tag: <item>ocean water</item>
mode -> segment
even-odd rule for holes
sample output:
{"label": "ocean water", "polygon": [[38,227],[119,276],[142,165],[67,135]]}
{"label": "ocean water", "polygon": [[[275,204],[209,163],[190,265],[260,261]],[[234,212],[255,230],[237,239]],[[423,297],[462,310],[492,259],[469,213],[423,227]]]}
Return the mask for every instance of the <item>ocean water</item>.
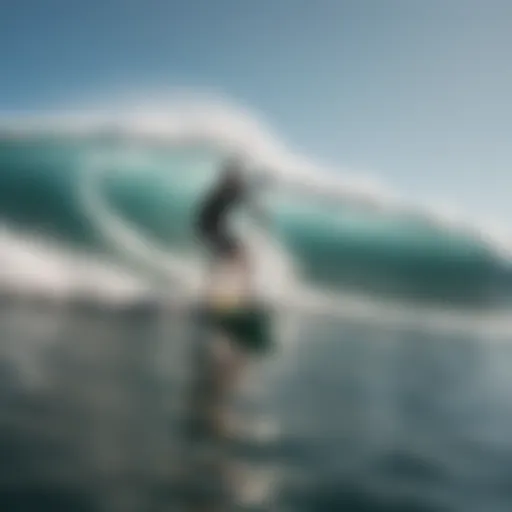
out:
{"label": "ocean water", "polygon": [[[510,264],[506,249],[483,228],[454,226],[430,213],[378,207],[379,197],[335,189],[328,180],[321,187],[294,173],[296,161],[280,176],[278,157],[259,164],[276,172],[280,189],[270,189],[263,197],[272,222],[264,237],[243,215],[236,221],[261,259],[261,286],[280,300],[277,354],[249,367],[247,384],[234,399],[233,410],[245,422],[239,438],[215,458],[235,470],[230,490],[247,489],[266,504],[240,510],[383,512],[495,512],[511,510],[512,410],[509,404],[512,325],[509,320]],[[178,479],[191,445],[182,436],[187,383],[193,376],[194,322],[181,310],[171,308],[170,299],[183,297],[201,281],[205,258],[193,230],[194,209],[213,178],[227,146],[206,140],[196,120],[185,131],[182,117],[171,137],[148,137],[124,125],[92,123],[85,131],[67,122],[57,128],[44,122],[35,130],[4,122],[0,143],[0,330],[0,511],[119,511],[182,510],[183,488]],[[194,473],[189,481],[192,495],[197,497],[204,482]],[[250,138],[258,154],[268,147]],[[221,124],[209,122],[215,133]]]}
{"label": "ocean water", "polygon": [[[307,319],[295,344],[254,370],[262,392],[252,404],[251,428],[259,418],[278,426],[278,430],[262,440],[251,438],[232,458],[255,480],[266,475],[270,504],[261,510],[328,511],[507,511],[512,503],[510,479],[512,410],[509,404],[511,351],[509,340],[493,344],[471,336],[444,337],[434,333],[386,328],[379,329],[353,323]],[[7,511],[181,510],[176,471],[182,463],[183,443],[179,436],[183,383],[190,346],[178,325],[184,323],[150,305],[107,310],[83,303],[65,307],[39,303],[11,303],[2,305],[0,427],[0,506]]]}

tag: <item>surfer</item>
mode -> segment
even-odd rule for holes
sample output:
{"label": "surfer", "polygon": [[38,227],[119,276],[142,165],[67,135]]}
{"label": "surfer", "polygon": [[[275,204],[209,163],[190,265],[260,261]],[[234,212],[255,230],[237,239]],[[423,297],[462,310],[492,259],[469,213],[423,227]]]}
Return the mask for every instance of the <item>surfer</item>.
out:
{"label": "surfer", "polygon": [[[227,315],[240,308],[246,308],[254,297],[252,286],[253,271],[248,248],[231,228],[229,221],[233,212],[240,206],[248,206],[260,219],[264,218],[263,210],[253,200],[254,184],[250,182],[243,161],[236,157],[231,157],[224,162],[218,179],[211,189],[207,191],[198,209],[197,221],[198,235],[212,254],[213,264],[209,277],[216,276],[220,281],[220,295],[225,294],[225,285],[222,281],[224,277],[219,271],[224,265],[228,265],[228,275],[238,275],[244,283],[242,296],[230,294],[234,301],[221,315]],[[221,342],[213,345],[214,363],[218,396],[226,396],[235,385],[246,363],[249,335],[236,336],[234,331],[238,326],[222,325],[219,331]],[[216,422],[222,424],[225,418],[217,418]]]}
{"label": "surfer", "polygon": [[[224,451],[224,441],[238,436],[236,411],[231,408],[231,395],[236,389],[253,355],[268,353],[270,312],[257,303],[253,284],[252,251],[243,238],[246,233],[239,234],[232,229],[230,222],[238,207],[248,208],[253,215],[268,226],[264,209],[254,200],[256,189],[261,190],[263,174],[258,172],[258,183],[254,182],[255,175],[250,176],[243,160],[238,157],[231,157],[224,162],[215,183],[207,190],[197,208],[195,220],[196,235],[209,251],[212,262],[208,275],[208,284],[204,291],[204,303],[200,310],[200,318],[208,328],[200,331],[198,339],[189,404],[193,428],[186,433],[200,442],[196,446],[210,446],[195,463],[192,450],[190,475],[197,474],[200,468],[210,475],[209,479],[212,483],[219,477],[218,486],[229,494],[236,483],[237,470]],[[229,288],[233,279],[238,285],[235,290]]]}

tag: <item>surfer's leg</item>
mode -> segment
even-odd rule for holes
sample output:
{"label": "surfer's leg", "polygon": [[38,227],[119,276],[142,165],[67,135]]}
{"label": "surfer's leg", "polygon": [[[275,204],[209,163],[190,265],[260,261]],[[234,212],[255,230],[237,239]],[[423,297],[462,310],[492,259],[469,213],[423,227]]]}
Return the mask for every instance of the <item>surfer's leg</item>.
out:
{"label": "surfer's leg", "polygon": [[217,340],[214,353],[214,358],[216,373],[215,386],[221,396],[228,399],[231,392],[235,390],[246,361],[243,353],[224,335]]}

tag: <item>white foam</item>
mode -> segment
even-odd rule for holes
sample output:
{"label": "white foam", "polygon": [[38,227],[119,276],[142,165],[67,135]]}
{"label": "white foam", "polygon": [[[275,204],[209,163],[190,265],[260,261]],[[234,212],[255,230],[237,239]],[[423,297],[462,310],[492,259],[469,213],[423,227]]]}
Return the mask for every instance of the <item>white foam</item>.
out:
{"label": "white foam", "polygon": [[128,301],[148,295],[151,291],[144,279],[138,278],[131,273],[107,260],[88,254],[82,254],[52,242],[35,234],[19,233],[5,227],[0,230],[0,288],[6,293],[21,296],[42,296],[60,301],[64,301],[77,296],[94,299],[99,301],[116,303]]}
{"label": "white foam", "polygon": [[496,342],[510,342],[512,338],[512,321],[508,310],[464,310],[448,306],[433,306],[421,305],[409,302],[380,299],[374,297],[329,293],[307,289],[300,290],[285,303],[277,304],[276,307],[294,312],[325,318],[333,317],[338,320],[360,323],[368,327],[373,326],[383,328],[400,329],[415,329],[427,332],[452,336],[465,336],[470,338]]}

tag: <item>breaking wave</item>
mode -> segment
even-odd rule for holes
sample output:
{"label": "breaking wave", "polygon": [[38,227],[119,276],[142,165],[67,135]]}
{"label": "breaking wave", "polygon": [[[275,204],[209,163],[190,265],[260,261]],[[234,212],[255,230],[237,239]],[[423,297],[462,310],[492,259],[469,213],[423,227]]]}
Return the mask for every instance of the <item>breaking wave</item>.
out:
{"label": "breaking wave", "polygon": [[260,288],[287,304],[301,296],[303,305],[340,305],[341,297],[365,296],[376,304],[380,299],[413,300],[418,308],[425,301],[444,306],[460,304],[466,307],[504,304],[510,294],[510,247],[507,234],[493,226],[411,204],[373,182],[316,166],[311,161],[291,151],[254,116],[221,102],[179,99],[164,106],[149,106],[29,116],[11,116],[0,122],[0,214],[5,228],[0,238],[2,264],[0,283],[4,290],[44,290],[62,298],[77,291],[120,297],[151,294],[157,288],[182,294],[199,291],[205,260],[190,223],[196,203],[215,177],[215,171],[226,152],[242,152],[253,172],[264,171],[274,185],[263,196],[272,221],[270,232],[260,231],[243,218],[238,220],[258,256]]}

